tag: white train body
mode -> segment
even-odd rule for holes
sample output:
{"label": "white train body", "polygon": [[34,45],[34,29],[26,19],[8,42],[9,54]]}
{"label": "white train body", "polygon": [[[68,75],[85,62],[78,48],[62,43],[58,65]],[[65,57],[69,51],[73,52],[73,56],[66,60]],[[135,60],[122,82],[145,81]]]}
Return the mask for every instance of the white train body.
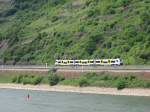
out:
{"label": "white train body", "polygon": [[116,59],[93,59],[87,60],[89,59],[83,60],[63,60],[59,59],[61,60],[56,60],[55,63],[55,65],[65,66],[69,65],[67,66],[72,66],[77,65],[81,66],[92,65],[103,66],[107,65],[105,66],[110,65],[118,65],[118,66],[123,64],[123,62],[118,58]]}

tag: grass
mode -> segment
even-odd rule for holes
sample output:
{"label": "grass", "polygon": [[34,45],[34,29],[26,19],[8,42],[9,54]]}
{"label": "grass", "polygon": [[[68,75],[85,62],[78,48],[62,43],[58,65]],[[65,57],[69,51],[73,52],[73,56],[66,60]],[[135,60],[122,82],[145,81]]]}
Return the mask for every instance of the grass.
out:
{"label": "grass", "polygon": [[12,83],[12,80],[14,76],[8,75],[0,75],[0,83]]}

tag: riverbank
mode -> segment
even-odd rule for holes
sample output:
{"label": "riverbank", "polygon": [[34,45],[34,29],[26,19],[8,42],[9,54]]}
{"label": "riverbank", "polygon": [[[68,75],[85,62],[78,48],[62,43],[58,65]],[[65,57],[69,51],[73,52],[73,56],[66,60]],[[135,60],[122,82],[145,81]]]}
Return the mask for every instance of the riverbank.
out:
{"label": "riverbank", "polygon": [[135,88],[129,89],[131,88],[126,88],[122,90],[118,90],[115,88],[111,88],[95,87],[81,87],[67,86],[63,86],[59,85],[55,86],[43,85],[30,85],[16,84],[12,84],[8,83],[6,84],[0,84],[0,89],[10,89],[25,90],[29,90],[44,91],[61,92],[67,92],[82,93],[95,94],[99,94],[116,95],[120,95],[137,96],[150,96],[150,89]]}

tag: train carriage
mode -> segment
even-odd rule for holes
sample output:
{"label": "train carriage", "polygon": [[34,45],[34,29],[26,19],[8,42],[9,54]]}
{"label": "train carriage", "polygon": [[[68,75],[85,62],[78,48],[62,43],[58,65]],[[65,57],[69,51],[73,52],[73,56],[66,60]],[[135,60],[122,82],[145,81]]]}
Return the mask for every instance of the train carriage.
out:
{"label": "train carriage", "polygon": [[57,60],[55,61],[55,65],[56,65],[60,66],[58,65],[62,66],[64,65],[65,66],[72,66],[70,65],[74,66],[76,65],[77,66],[85,66],[89,65],[90,66],[94,65],[101,66],[109,66],[118,65],[118,66],[123,64],[123,62],[118,58],[116,59],[93,59],[87,60],[89,59],[81,60]]}

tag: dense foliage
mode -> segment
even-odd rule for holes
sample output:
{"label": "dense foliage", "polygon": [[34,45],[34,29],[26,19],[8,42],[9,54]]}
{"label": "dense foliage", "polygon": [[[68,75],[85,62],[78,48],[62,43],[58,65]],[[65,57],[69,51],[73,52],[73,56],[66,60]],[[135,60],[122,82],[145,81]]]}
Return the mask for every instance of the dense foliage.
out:
{"label": "dense foliage", "polygon": [[[0,0],[3,1],[0,6],[0,62],[9,64],[32,63],[38,64],[43,63],[48,63],[52,64],[56,58],[78,58],[82,59],[89,58],[115,58],[119,57],[123,60],[125,64],[150,64],[150,1],[148,0],[10,0]],[[10,7],[3,9],[4,6],[10,4],[12,5]]]}
{"label": "dense foliage", "polygon": [[14,78],[12,80],[13,83],[17,83],[22,84],[20,83],[25,84],[31,84],[36,85],[41,83],[44,77],[42,76],[28,75],[17,75],[19,76],[14,76]]}
{"label": "dense foliage", "polygon": [[65,78],[63,76],[59,75],[56,73],[52,71],[50,73],[49,71],[48,81],[51,86],[57,85],[59,82],[65,80]]}

